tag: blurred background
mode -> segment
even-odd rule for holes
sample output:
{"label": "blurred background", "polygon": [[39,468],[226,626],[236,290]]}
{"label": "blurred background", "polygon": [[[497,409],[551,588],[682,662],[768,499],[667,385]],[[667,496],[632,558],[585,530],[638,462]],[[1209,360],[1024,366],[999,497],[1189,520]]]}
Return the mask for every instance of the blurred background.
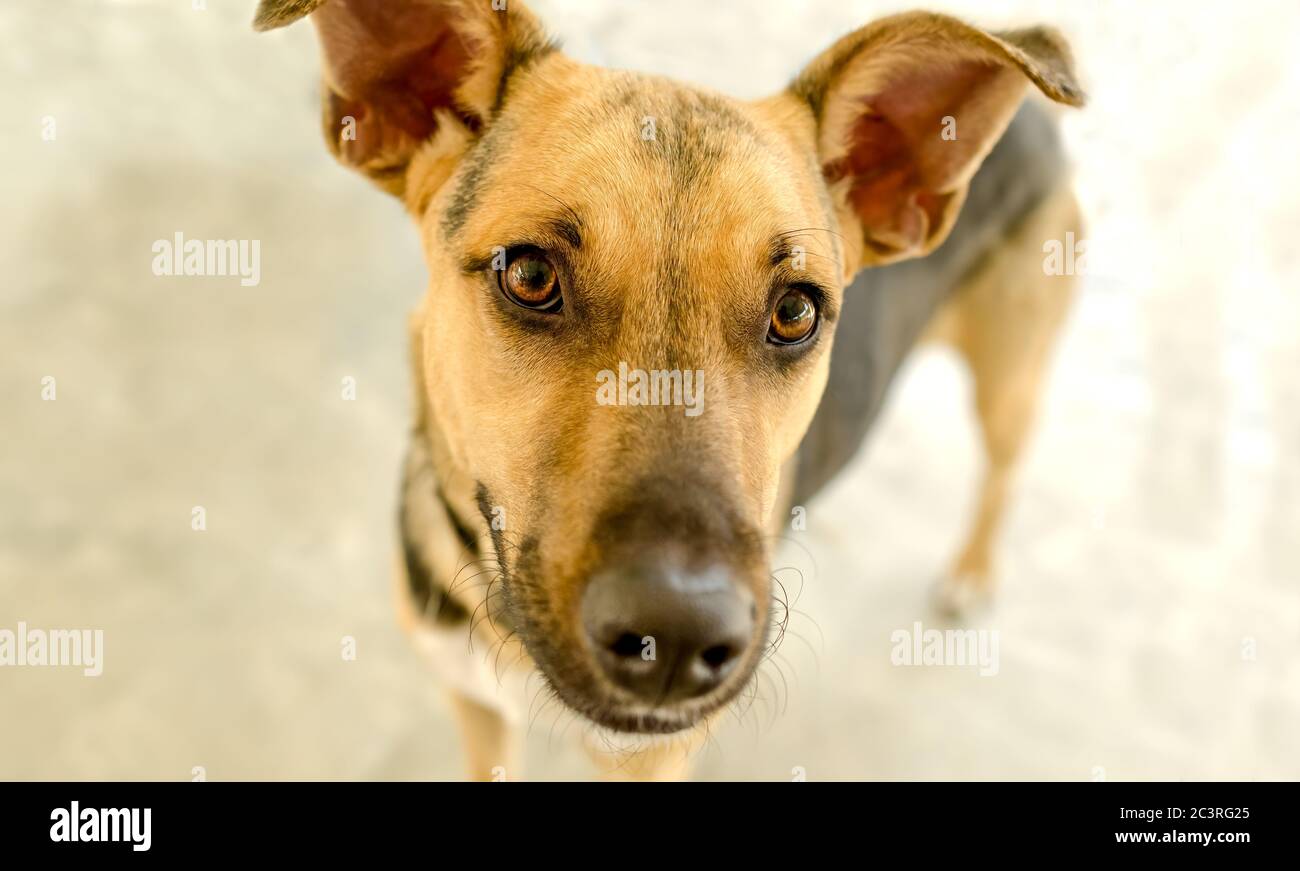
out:
{"label": "blurred background", "polygon": [[[190,779],[199,765],[211,780],[460,777],[461,751],[442,694],[395,624],[390,593],[397,480],[409,413],[404,318],[426,283],[414,230],[397,204],[331,162],[317,130],[318,58],[309,24],[257,36],[248,0],[67,0],[0,5],[0,135],[4,194],[0,217],[0,627],[103,628],[104,674],[85,678],[78,669],[0,667],[0,778]],[[727,716],[699,761],[698,777],[755,779],[944,778],[1152,779],[1300,778],[1300,255],[1300,161],[1300,7],[1292,3],[952,2],[924,4],[990,27],[1051,22],[1069,36],[1093,102],[1063,121],[1089,223],[1092,266],[1063,339],[1002,541],[1000,603],[976,625],[1000,632],[1000,673],[987,679],[971,669],[892,667],[890,633],[935,620],[926,595],[964,533],[980,465],[966,374],[951,353],[924,349],[908,362],[866,451],[809,510],[807,529],[778,559],[798,606],[780,656],[766,668],[761,698],[744,716]],[[748,98],[773,91],[842,32],[914,4],[863,0],[538,0],[531,4],[580,61],[669,74]],[[188,238],[261,239],[261,284],[243,288],[236,278],[154,277],[151,244],[181,231]],[[584,779],[595,771],[575,744],[569,719],[541,711],[529,731],[528,776]],[[206,532],[191,530],[192,507],[206,508]],[[356,400],[341,399],[342,378],[355,378]],[[355,661],[340,656],[343,637],[356,639]],[[57,400],[42,400],[44,378],[56,379]]]}

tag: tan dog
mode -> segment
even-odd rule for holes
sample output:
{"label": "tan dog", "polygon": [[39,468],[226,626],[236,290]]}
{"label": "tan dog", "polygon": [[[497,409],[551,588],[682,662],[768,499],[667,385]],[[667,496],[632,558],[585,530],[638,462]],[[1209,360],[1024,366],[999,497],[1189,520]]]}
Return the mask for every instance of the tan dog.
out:
{"label": "tan dog", "polygon": [[[466,633],[501,642],[493,656],[527,656],[563,705],[600,727],[618,733],[687,733],[733,699],[750,680],[764,652],[770,616],[769,533],[855,451],[900,360],[924,326],[961,349],[972,365],[990,465],[974,528],[953,573],[952,599],[988,591],[991,543],[1054,334],[1068,304],[1069,286],[1043,274],[1041,245],[1079,227],[1049,122],[1040,110],[1017,113],[1030,81],[1056,102],[1082,104],[1067,48],[1055,31],[1037,28],[991,35],[943,15],[912,13],[877,21],[839,40],[778,95],[749,103],[652,76],[593,68],[564,57],[518,0],[263,0],[255,25],[271,29],[310,14],[321,41],[324,72],[323,130],[334,155],[401,199],[418,226],[431,278],[426,300],[410,321],[418,410],[402,497],[405,621],[453,688],[475,777],[515,776],[513,722],[482,653],[466,656]],[[688,739],[610,763],[633,777],[679,776]],[[949,243],[910,272],[888,265],[933,252],[952,233]],[[972,208],[952,232],[969,190]],[[1001,139],[979,183],[971,180]]]}

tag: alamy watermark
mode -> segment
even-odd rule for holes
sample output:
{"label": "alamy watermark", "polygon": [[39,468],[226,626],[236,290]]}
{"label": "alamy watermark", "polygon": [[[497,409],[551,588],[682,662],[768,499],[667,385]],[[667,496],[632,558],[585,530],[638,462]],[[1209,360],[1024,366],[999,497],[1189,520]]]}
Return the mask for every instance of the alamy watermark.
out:
{"label": "alamy watermark", "polygon": [[55,808],[50,815],[51,824],[50,837],[51,842],[74,843],[118,842],[131,844],[133,851],[141,852],[148,851],[151,846],[151,808],[105,808],[81,807],[79,801],[72,801],[69,808]]}
{"label": "alamy watermark", "polygon": [[891,633],[891,663],[896,666],[977,666],[981,677],[995,676],[999,670],[999,634],[997,630],[951,629],[945,630],[925,629],[918,620],[910,629],[899,629]]}
{"label": "alamy watermark", "polygon": [[260,284],[260,240],[213,240],[185,239],[183,233],[178,231],[173,238],[156,240],[151,247],[153,253],[152,270],[155,276],[240,276],[240,285],[248,287]]}
{"label": "alamy watermark", "polygon": [[704,398],[704,370],[646,370],[629,367],[625,361],[620,361],[617,370],[604,369],[596,373],[596,402],[601,405],[636,406],[684,406],[687,418],[702,414]]}
{"label": "alamy watermark", "polygon": [[102,675],[104,651],[103,629],[54,629],[48,630],[29,628],[25,622],[19,621],[16,630],[0,629],[0,666],[81,666],[85,676],[96,677]]}

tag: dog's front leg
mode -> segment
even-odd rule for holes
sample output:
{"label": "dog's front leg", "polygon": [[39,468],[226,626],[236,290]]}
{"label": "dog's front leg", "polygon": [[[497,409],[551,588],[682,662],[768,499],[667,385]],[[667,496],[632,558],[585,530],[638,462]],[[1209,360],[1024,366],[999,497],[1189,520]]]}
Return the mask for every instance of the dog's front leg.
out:
{"label": "dog's front leg", "polygon": [[522,774],[519,731],[511,716],[502,708],[489,705],[453,690],[451,698],[465,747],[468,778],[477,781],[499,781],[518,780]]}
{"label": "dog's front leg", "polygon": [[490,664],[496,661],[485,652],[491,648],[491,640],[478,633],[472,646],[466,642],[467,622],[460,620],[430,621],[426,615],[416,613],[403,570],[397,592],[399,622],[408,633],[418,651],[446,690],[464,745],[468,778],[480,781],[506,781],[522,779],[522,739],[518,712],[510,703]]}

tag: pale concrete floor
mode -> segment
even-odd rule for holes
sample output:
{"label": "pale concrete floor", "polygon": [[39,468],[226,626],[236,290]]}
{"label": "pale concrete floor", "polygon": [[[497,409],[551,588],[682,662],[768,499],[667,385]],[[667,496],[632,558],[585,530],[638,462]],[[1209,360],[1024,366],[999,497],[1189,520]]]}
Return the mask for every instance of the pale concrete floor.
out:
{"label": "pale concrete floor", "polygon": [[[317,136],[314,44],[308,27],[257,37],[247,27],[254,2],[80,2],[0,7],[4,181],[0,300],[0,624],[105,629],[105,674],[92,680],[73,670],[0,668],[0,778],[187,778],[201,765],[209,778],[449,778],[461,762],[444,703],[392,620],[389,591],[394,493],[408,406],[402,319],[425,281],[414,235],[397,206],[331,164]],[[935,4],[992,25],[1051,20],[1071,34],[1095,100],[1088,113],[1066,120],[1098,265],[1072,318],[1005,536],[1002,603],[983,625],[1001,630],[1001,673],[891,667],[889,633],[932,618],[924,593],[958,541],[978,466],[964,374],[948,354],[926,351],[909,365],[866,455],[811,510],[804,546],[782,555],[807,575],[780,667],[765,685],[766,703],[720,729],[699,768],[701,778],[851,778],[1300,778],[1300,328],[1297,175],[1300,13],[1292,2],[1237,4],[1227,11],[1176,4],[1003,3],[992,17],[973,1]],[[534,4],[582,59],[674,74],[750,97],[773,89],[834,36],[900,3],[726,3],[557,0]],[[262,239],[262,284],[249,289],[227,278],[154,278],[150,244],[179,230],[192,237]],[[547,713],[530,732],[530,773],[540,777],[588,777],[589,766]],[[193,505],[207,508],[207,532],[190,531]],[[357,638],[358,660],[341,659],[341,637]],[[340,400],[342,377],[357,378],[357,400]],[[57,401],[40,400],[45,375],[57,378]],[[40,138],[45,115],[56,118],[57,139]]]}

